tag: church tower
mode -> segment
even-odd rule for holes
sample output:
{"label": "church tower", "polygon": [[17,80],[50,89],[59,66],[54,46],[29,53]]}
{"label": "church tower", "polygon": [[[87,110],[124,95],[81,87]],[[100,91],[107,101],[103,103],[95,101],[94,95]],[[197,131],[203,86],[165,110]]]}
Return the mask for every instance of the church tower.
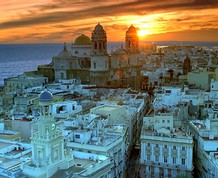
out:
{"label": "church tower", "polygon": [[44,166],[51,165],[60,161],[64,159],[64,140],[61,131],[57,130],[56,129],[56,123],[51,113],[51,107],[53,99],[53,98],[52,94],[48,91],[44,91],[40,94],[39,101],[40,111],[40,115],[39,119],[37,123],[37,132],[32,134],[32,139],[31,141],[33,146],[32,151],[32,159],[34,164],[40,166]]}
{"label": "church tower", "polygon": [[125,41],[126,49],[128,53],[138,53],[139,49],[139,41],[138,37],[137,30],[133,25],[131,25],[126,32],[126,37]]}
{"label": "church tower", "polygon": [[92,44],[92,54],[95,55],[106,55],[107,53],[107,38],[106,33],[102,26],[102,24],[101,26],[99,22],[95,27],[94,32],[93,30],[91,38]]}
{"label": "church tower", "polygon": [[106,33],[102,26],[98,23],[95,27],[94,32],[93,30],[91,38],[92,44],[91,65],[90,72],[90,83],[93,84],[100,86],[104,86],[107,85],[108,80],[109,66],[109,57],[107,51],[107,38]]}
{"label": "church tower", "polygon": [[40,115],[38,120],[36,124],[36,128],[32,130],[31,138],[32,152],[32,160],[23,164],[22,169],[24,174],[30,176],[28,177],[46,178],[50,177],[56,173],[60,169],[65,169],[69,168],[69,164],[68,159],[65,154],[64,145],[64,139],[61,131],[56,128],[56,122],[52,115],[52,109],[53,95],[48,91],[44,91],[40,94],[39,99]]}
{"label": "church tower", "polygon": [[189,57],[188,58],[188,53],[184,61],[183,66],[183,74],[186,75],[190,72],[192,67],[191,66],[191,61]]}

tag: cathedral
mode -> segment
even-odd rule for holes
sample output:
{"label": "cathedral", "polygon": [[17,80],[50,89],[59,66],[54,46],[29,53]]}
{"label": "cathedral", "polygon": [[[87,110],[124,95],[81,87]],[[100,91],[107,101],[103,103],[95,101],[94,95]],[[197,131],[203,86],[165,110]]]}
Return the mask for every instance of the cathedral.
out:
{"label": "cathedral", "polygon": [[107,34],[102,25],[98,23],[91,34],[91,38],[83,34],[76,38],[71,44],[71,48],[69,51],[65,43],[62,51],[58,55],[53,57],[51,63],[46,65],[42,65],[38,66],[38,71],[48,78],[49,82],[56,82],[62,79],[80,79],[83,84],[93,84],[97,86],[130,87],[136,89],[139,87],[140,69],[139,40],[137,34],[137,30],[132,24],[126,32],[125,43],[125,49],[121,44],[120,48],[114,51],[109,55],[107,51]]}

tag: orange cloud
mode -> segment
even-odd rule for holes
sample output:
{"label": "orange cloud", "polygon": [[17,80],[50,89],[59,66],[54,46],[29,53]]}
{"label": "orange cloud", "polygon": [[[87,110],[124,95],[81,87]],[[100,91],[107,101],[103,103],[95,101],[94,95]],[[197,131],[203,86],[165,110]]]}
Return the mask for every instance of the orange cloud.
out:
{"label": "orange cloud", "polygon": [[[0,43],[9,43],[13,40],[13,43],[37,42],[63,42],[63,40],[69,42],[76,38],[79,34],[84,33],[90,36],[91,32],[99,21],[104,27],[107,32],[109,41],[123,41],[125,36],[125,32],[129,25],[133,24],[140,29],[144,30],[153,35],[152,39],[159,34],[174,33],[178,32],[179,35],[183,31],[192,33],[192,31],[198,31],[205,35],[209,30],[218,29],[218,17],[217,13],[218,7],[218,1],[214,0],[173,0],[175,1],[167,0],[158,1],[154,0],[137,0],[125,0],[120,2],[112,0],[98,0],[94,1],[90,0],[77,0],[73,1],[69,0],[31,0],[33,1],[25,0],[21,1],[17,0],[10,0],[2,3],[0,9],[3,15],[0,18]],[[173,38],[173,36],[168,35],[169,39],[165,40],[175,40],[180,39],[180,36]],[[194,40],[193,36],[190,34],[190,40]],[[208,41],[216,38],[213,38],[208,36]]]}

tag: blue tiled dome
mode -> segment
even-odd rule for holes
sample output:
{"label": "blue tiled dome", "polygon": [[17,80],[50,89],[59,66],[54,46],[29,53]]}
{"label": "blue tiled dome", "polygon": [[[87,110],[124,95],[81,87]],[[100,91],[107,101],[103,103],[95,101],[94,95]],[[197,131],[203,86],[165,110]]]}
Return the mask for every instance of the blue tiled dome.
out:
{"label": "blue tiled dome", "polygon": [[39,101],[42,102],[49,102],[53,100],[53,96],[51,92],[47,91],[43,91],[43,93],[42,91],[39,97]]}

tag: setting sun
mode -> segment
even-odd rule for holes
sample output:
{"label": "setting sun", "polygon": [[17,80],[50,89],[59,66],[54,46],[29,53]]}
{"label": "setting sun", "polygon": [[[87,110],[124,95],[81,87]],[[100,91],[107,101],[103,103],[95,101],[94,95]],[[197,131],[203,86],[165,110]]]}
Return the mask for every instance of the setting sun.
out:
{"label": "setting sun", "polygon": [[139,30],[138,33],[139,38],[140,37],[144,37],[150,33],[146,30]]}

